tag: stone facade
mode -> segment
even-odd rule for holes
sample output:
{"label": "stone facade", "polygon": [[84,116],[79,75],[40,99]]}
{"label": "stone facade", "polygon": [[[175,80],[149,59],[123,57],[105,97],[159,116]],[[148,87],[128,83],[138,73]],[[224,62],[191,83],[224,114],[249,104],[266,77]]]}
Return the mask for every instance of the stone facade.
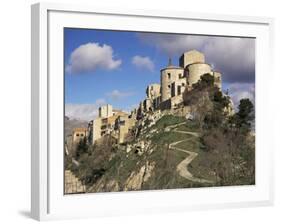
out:
{"label": "stone facade", "polygon": [[179,81],[186,84],[186,79],[184,76],[184,70],[183,68],[170,65],[169,66],[161,70],[161,102],[163,102],[171,98],[172,97],[172,93],[176,91],[177,90],[174,90],[172,86],[175,86],[178,81]]}
{"label": "stone facade", "polygon": [[93,136],[92,139],[92,143],[94,144],[96,140],[100,139],[101,137],[101,128],[102,120],[101,118],[97,118],[93,120],[93,125],[92,129],[93,127],[92,136]]}
{"label": "stone facade", "polygon": [[117,120],[116,121],[115,128],[117,132],[117,139],[118,143],[122,143],[125,142],[125,139],[130,130],[135,126],[136,122],[136,120],[132,118],[128,117],[130,116],[126,116],[122,115],[124,116],[119,116]]}
{"label": "stone facade", "polygon": [[211,66],[209,64],[203,63],[195,63],[187,66],[188,82],[189,86],[191,86],[199,81],[202,75],[207,74],[207,73],[212,74]]}
{"label": "stone facade", "polygon": [[156,99],[157,97],[161,96],[161,85],[159,84],[151,84],[147,87],[146,92],[146,94],[149,99]]}
{"label": "stone facade", "polygon": [[159,84],[152,84],[148,86],[146,90],[146,98],[143,102],[143,110],[146,111],[152,111],[159,107],[159,106],[161,102],[161,85]]}
{"label": "stone facade", "polygon": [[208,73],[214,76],[215,81],[215,85],[221,90],[222,86],[221,75],[218,71],[213,71],[210,65],[205,62],[205,58],[204,54],[200,52],[195,50],[191,50],[182,54],[182,55],[179,59],[179,66],[173,66],[170,59],[168,66],[160,70],[160,84],[152,84],[147,87],[146,92],[146,97],[140,104],[138,109],[141,113],[145,113],[149,111],[154,111],[158,109],[164,110],[169,109],[174,109],[178,107],[183,101],[183,94],[187,89],[187,91],[192,89],[192,85],[196,83],[200,80],[201,76]]}
{"label": "stone facade", "polygon": [[132,111],[130,115],[127,113],[120,110],[113,110],[112,105],[108,105],[100,107],[99,110],[99,116],[89,123],[90,132],[92,136],[90,144],[95,144],[95,142],[105,135],[110,135],[116,139],[118,143],[123,143],[128,133],[132,128],[135,125],[137,112],[136,109]]}
{"label": "stone facade", "polygon": [[113,110],[112,105],[106,104],[108,105],[106,105],[99,107],[99,117],[102,118],[107,118],[112,116],[113,114]]}
{"label": "stone facade", "polygon": [[220,90],[222,90],[222,86],[221,73],[220,73],[216,71],[213,72],[213,73],[215,84]]}
{"label": "stone facade", "polygon": [[186,66],[196,63],[203,63],[205,62],[205,58],[204,54],[200,52],[195,50],[193,50],[183,53],[179,60],[179,66],[185,69],[188,67]]}
{"label": "stone facade", "polygon": [[86,137],[87,137],[88,130],[86,129],[88,128],[76,128],[74,129],[73,130],[72,136],[73,140],[72,138],[73,143],[78,143],[78,142]]}

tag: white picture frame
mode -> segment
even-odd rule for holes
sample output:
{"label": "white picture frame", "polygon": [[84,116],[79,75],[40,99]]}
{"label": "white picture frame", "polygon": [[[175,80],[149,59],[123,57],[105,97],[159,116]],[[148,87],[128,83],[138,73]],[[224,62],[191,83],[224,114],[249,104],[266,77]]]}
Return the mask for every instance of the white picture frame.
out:
{"label": "white picture frame", "polygon": [[[269,126],[270,118],[270,109],[268,105],[267,94],[270,90],[270,81],[263,73],[272,74],[273,25],[274,21],[269,18],[207,14],[197,13],[135,10],[117,9],[98,9],[93,6],[87,6],[41,3],[32,5],[32,125],[32,160],[31,175],[32,179],[31,188],[31,213],[33,218],[39,220],[109,216],[132,214],[145,214],[159,212],[177,212],[195,209],[201,209],[273,205],[273,153],[270,133],[266,131]],[[63,195],[63,131],[62,127],[63,119],[63,27],[98,28],[117,30],[151,31],[177,33],[177,32],[186,33],[233,36],[250,36],[256,38],[256,176],[256,186],[221,187],[198,189],[183,189],[150,191],[107,193],[76,195]]]}

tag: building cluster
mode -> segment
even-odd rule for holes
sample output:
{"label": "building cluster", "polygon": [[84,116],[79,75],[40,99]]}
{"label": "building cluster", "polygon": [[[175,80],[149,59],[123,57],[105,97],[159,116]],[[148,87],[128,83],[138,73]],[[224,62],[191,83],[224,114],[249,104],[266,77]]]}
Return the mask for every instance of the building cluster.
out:
{"label": "building cluster", "polygon": [[134,125],[134,119],[129,119],[129,115],[125,112],[118,110],[114,110],[111,105],[107,104],[107,105],[102,106],[99,108],[99,112],[98,117],[93,120],[90,124],[90,129],[89,127],[92,137],[92,143],[94,144],[96,140],[100,139],[103,135],[110,134],[117,139],[118,143],[123,143],[126,135],[129,131]]}
{"label": "building cluster", "polygon": [[162,110],[167,109],[171,109],[175,108],[183,102],[183,94],[186,89],[192,89],[192,85],[196,83],[200,80],[201,76],[208,73],[214,76],[215,84],[218,88],[222,87],[221,75],[218,71],[213,71],[211,65],[205,63],[205,58],[204,54],[200,52],[195,50],[191,50],[182,54],[182,55],[179,59],[179,66],[172,65],[170,58],[169,63],[166,68],[161,69],[160,74],[160,84],[152,84],[147,87],[146,94],[146,99],[140,103],[140,107],[141,111],[145,112],[145,111],[161,109]]}
{"label": "building cluster", "polygon": [[211,66],[205,62],[205,56],[201,52],[194,50],[183,53],[179,60],[179,66],[173,66],[170,58],[167,67],[160,70],[160,84],[156,83],[149,85],[146,90],[146,98],[140,103],[139,108],[135,109],[129,114],[119,110],[114,110],[110,104],[99,107],[99,116],[92,121],[91,121],[87,130],[78,129],[73,134],[73,140],[78,140],[84,136],[89,136],[90,142],[93,144],[103,136],[109,134],[117,139],[118,143],[123,143],[128,132],[135,126],[137,119],[147,112],[151,111],[171,109],[176,108],[183,103],[183,94],[186,89],[188,90],[192,89],[192,85],[198,82],[203,74],[210,74],[214,76],[215,84],[218,88],[222,87],[221,75],[218,71],[213,71]]}
{"label": "building cluster", "polygon": [[127,113],[120,110],[113,109],[112,105],[109,104],[99,107],[98,117],[90,121],[87,128],[77,128],[73,129],[72,138],[74,143],[78,143],[82,139],[85,137],[88,139],[89,143],[93,144],[103,136],[109,134],[116,139],[118,143],[123,143],[127,134],[135,124],[136,118],[131,116]]}

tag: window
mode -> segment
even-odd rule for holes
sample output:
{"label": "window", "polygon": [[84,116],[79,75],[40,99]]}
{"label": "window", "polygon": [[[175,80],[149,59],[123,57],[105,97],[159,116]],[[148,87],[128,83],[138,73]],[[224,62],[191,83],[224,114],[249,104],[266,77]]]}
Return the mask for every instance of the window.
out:
{"label": "window", "polygon": [[182,82],[182,86],[185,86],[184,82],[183,84]]}
{"label": "window", "polygon": [[180,72],[178,75],[179,79],[182,78],[182,74]]}
{"label": "window", "polygon": [[181,86],[178,86],[177,91],[177,95],[180,95],[181,93]]}
{"label": "window", "polygon": [[83,134],[79,135],[82,137],[85,135]]}
{"label": "window", "polygon": [[171,78],[171,74],[169,72],[168,74],[168,78],[170,79]]}
{"label": "window", "polygon": [[76,136],[79,137],[79,133],[77,133]]}
{"label": "window", "polygon": [[176,95],[176,88],[175,83],[176,82],[172,83],[171,88],[171,94],[170,92],[172,98],[173,97]]}
{"label": "window", "polygon": [[168,85],[168,88],[171,88],[171,85]]}

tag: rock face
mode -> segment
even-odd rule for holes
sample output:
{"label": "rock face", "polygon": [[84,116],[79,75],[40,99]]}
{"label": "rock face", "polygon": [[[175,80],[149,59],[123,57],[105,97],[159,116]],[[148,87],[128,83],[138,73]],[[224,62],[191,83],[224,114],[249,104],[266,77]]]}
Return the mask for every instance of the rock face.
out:
{"label": "rock face", "polygon": [[[133,144],[128,144],[126,145],[128,146],[124,147],[124,151],[125,149],[127,154],[128,153],[134,149],[135,150],[136,150],[138,155],[142,155],[143,153],[148,151],[149,150],[151,145],[151,141],[149,140],[145,141],[141,140],[143,141],[139,141]],[[119,148],[121,148],[120,145]]]}
{"label": "rock face", "polygon": [[146,182],[150,177],[153,169],[154,169],[155,165],[155,162],[149,163],[147,160],[146,164],[141,167],[138,172],[132,172],[130,176],[126,181],[124,189],[125,191],[132,190],[137,190],[141,189],[142,184]]}
{"label": "rock face", "polygon": [[120,191],[120,187],[117,181],[116,180],[104,181],[104,179],[100,179],[93,187],[89,189],[89,192],[103,192],[114,191],[112,192]]}
{"label": "rock face", "polygon": [[145,165],[141,166],[141,168],[137,171],[133,171],[129,177],[125,182],[123,186],[123,187],[119,185],[119,183],[114,179],[109,180],[104,178],[102,178],[93,186],[86,191],[89,192],[108,192],[125,191],[136,190],[140,190],[142,186],[142,184],[148,181],[152,174],[152,172],[155,166],[155,162],[149,162],[147,161]]}
{"label": "rock face", "polygon": [[81,182],[70,170],[66,170],[65,173],[65,194],[83,193],[85,193],[86,189],[86,188]]}

